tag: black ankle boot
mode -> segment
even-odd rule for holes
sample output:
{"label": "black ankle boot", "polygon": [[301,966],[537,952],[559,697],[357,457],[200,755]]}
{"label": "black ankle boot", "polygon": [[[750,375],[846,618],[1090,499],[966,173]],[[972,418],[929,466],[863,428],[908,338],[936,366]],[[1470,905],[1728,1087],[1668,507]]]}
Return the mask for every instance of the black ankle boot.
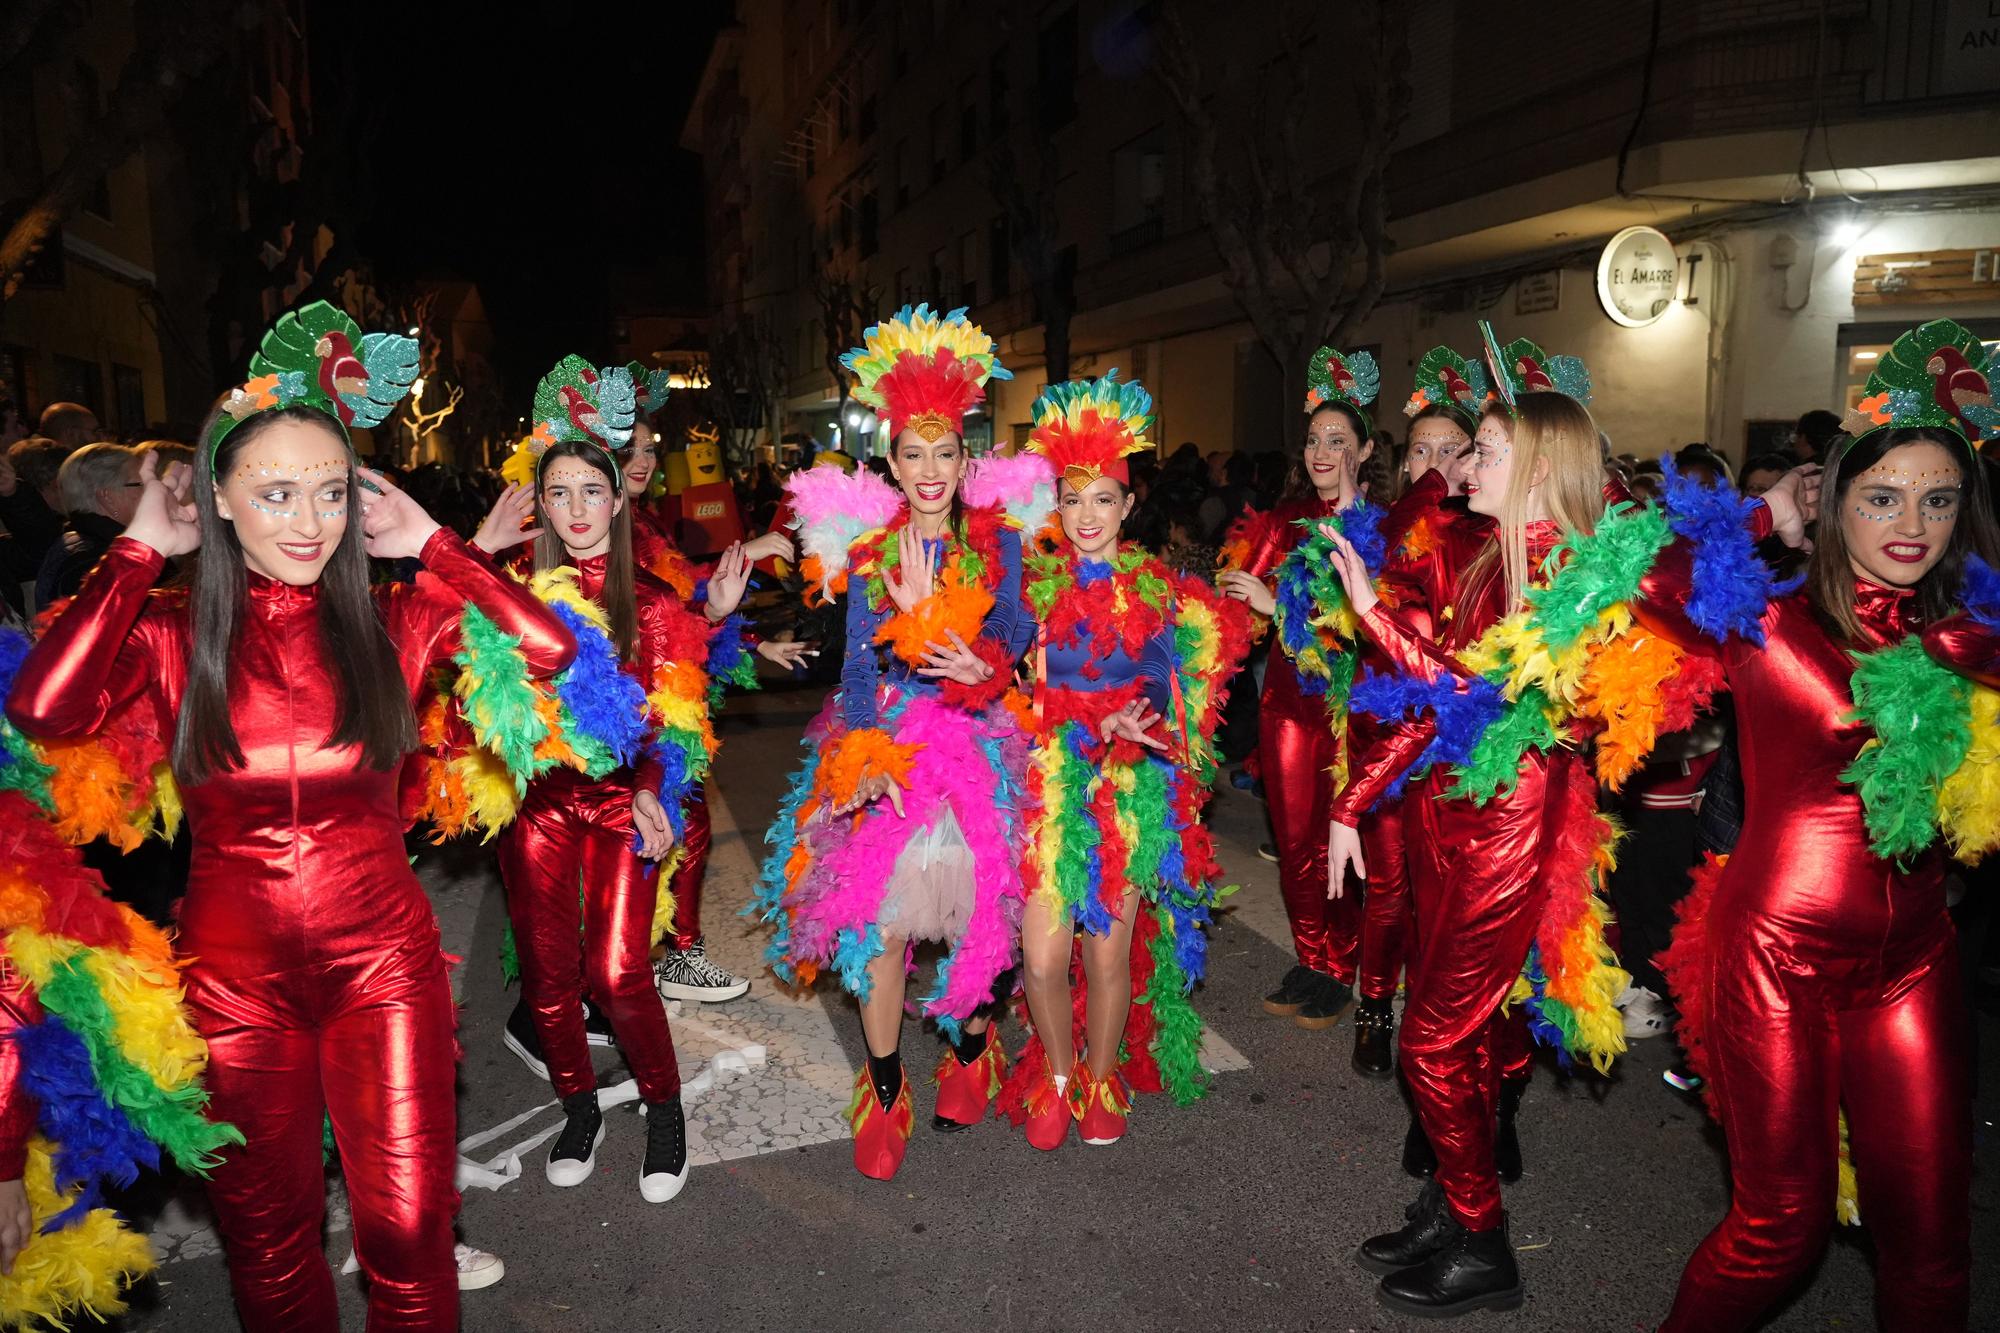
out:
{"label": "black ankle boot", "polygon": [[1424,1262],[1384,1277],[1378,1288],[1378,1300],[1395,1311],[1420,1317],[1447,1318],[1483,1309],[1512,1310],[1522,1306],[1524,1291],[1504,1216],[1491,1230],[1472,1232],[1447,1215],[1445,1243]]}
{"label": "black ankle boot", "polygon": [[1375,1236],[1363,1242],[1357,1253],[1357,1263],[1367,1271],[1380,1275],[1391,1274],[1427,1261],[1449,1238],[1451,1222],[1441,1186],[1433,1180],[1426,1183],[1416,1200],[1405,1210],[1406,1224],[1396,1231]]}
{"label": "black ankle boot", "polygon": [[1402,1150],[1402,1167],[1405,1172],[1414,1178],[1427,1179],[1434,1175],[1437,1164],[1435,1152],[1418,1118],[1412,1115]]}
{"label": "black ankle boot", "polygon": [[1376,1078],[1388,1077],[1395,1071],[1391,1043],[1394,1026],[1393,1002],[1386,999],[1361,999],[1354,1012],[1355,1041],[1352,1063],[1357,1072],[1367,1077]]}
{"label": "black ankle boot", "polygon": [[545,1165],[546,1178],[553,1184],[563,1188],[581,1184],[594,1170],[596,1152],[604,1137],[605,1127],[596,1092],[592,1090],[566,1096],[563,1100],[565,1125],[555,1141]]}
{"label": "black ankle boot", "polygon": [[1295,965],[1286,972],[1278,987],[1264,998],[1263,1004],[1267,1013],[1282,1017],[1293,1017],[1314,993],[1312,982],[1317,974],[1302,965]]}
{"label": "black ankle boot", "polygon": [[1503,1182],[1512,1183],[1519,1180],[1523,1171],[1522,1153],[1516,1127],[1516,1115],[1527,1084],[1527,1079],[1503,1081],[1501,1085],[1494,1154],[1497,1174]]}

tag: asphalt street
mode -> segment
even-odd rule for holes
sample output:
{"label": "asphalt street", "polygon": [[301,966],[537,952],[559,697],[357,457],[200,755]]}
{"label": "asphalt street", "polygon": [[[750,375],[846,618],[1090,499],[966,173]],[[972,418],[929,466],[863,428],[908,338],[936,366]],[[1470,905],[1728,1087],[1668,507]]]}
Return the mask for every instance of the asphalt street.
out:
{"label": "asphalt street", "polygon": [[[790,998],[761,970],[748,998],[674,1016],[696,1166],[686,1192],[670,1205],[646,1205],[635,1187],[644,1127],[629,1105],[613,1108],[597,1174],[576,1189],[556,1190],[541,1175],[547,1139],[561,1119],[550,1091],[499,1044],[515,992],[502,989],[496,956],[505,911],[489,850],[465,846],[427,851],[418,859],[451,951],[460,954],[463,1238],[506,1259],[505,1282],[464,1296],[465,1330],[879,1330],[1384,1329],[1416,1327],[1381,1309],[1351,1254],[1361,1238],[1395,1224],[1417,1187],[1397,1166],[1406,1110],[1395,1085],[1360,1078],[1349,1066],[1350,1027],[1315,1034],[1264,1014],[1258,1000],[1289,964],[1274,867],[1255,855],[1266,834],[1260,803],[1229,790],[1212,816],[1229,878],[1242,886],[1214,932],[1209,980],[1196,1001],[1212,1028],[1213,1092],[1188,1109],[1143,1098],[1120,1145],[1039,1154],[1002,1121],[949,1137],[928,1130],[929,1081],[918,1083],[916,1136],[899,1177],[879,1184],[853,1172],[842,1114],[861,1047],[854,1007],[837,992]],[[1719,1136],[1697,1105],[1662,1082],[1669,1042],[1639,1042],[1610,1079],[1563,1077],[1545,1060],[1521,1112],[1527,1174],[1506,1196],[1529,1296],[1520,1312],[1463,1319],[1466,1329],[1645,1330],[1666,1312],[1684,1259],[1726,1208],[1726,1166]],[[737,915],[817,693],[797,690],[731,702],[715,785],[716,846],[704,919],[712,955],[746,973],[762,954],[764,932]],[[234,1328],[225,1270],[195,1190],[181,1189],[154,1224],[160,1275],[136,1294],[132,1330]],[[1974,1328],[2000,1328],[2000,1022],[1982,1017],[1974,1202]],[[1867,1232],[1845,1228],[1774,1330],[1860,1330],[1874,1327]],[[350,1248],[336,1171],[329,1173],[328,1256],[338,1266]],[[913,1076],[934,1064],[938,1039],[910,1023],[904,1051]],[[346,1327],[363,1327],[361,1279],[340,1278]],[[598,1052],[603,1084],[624,1080],[615,1051]]]}

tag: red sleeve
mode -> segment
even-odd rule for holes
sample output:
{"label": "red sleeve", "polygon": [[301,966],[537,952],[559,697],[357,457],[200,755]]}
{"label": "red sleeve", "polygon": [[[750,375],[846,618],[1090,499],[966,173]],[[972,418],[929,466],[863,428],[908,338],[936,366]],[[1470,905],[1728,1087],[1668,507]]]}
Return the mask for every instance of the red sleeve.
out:
{"label": "red sleeve", "polygon": [[22,1081],[20,1047],[13,1038],[21,1027],[40,1018],[39,1007],[24,976],[17,972],[4,956],[0,954],[0,1181],[20,1180],[24,1172],[27,1142],[35,1126],[36,1108]]}
{"label": "red sleeve", "polygon": [[1358,827],[1361,819],[1382,797],[1397,778],[1411,767],[1434,735],[1434,720],[1426,718],[1398,725],[1382,740],[1353,761],[1347,785],[1336,797],[1331,808],[1332,820],[1352,828]]}
{"label": "red sleeve", "polygon": [[114,540],[67,607],[49,626],[23,663],[5,705],[8,718],[24,733],[51,739],[90,735],[135,697],[158,684],[159,669],[157,625],[146,615],[151,587],[164,564],[164,557],[143,543],[122,536]]}
{"label": "red sleeve", "polygon": [[566,667],[576,651],[572,636],[556,615],[524,584],[505,576],[479,552],[442,526],[426,543],[420,557],[425,572],[414,583],[393,585],[383,593],[391,636],[401,650],[415,652],[417,676],[449,655],[459,617],[468,601],[492,619],[503,631],[520,639],[520,650],[531,672],[538,677],[550,676]]}
{"label": "red sleeve", "polygon": [[1933,659],[1959,673],[1991,688],[2000,688],[2000,632],[1961,613],[1940,621],[1925,630],[1922,637],[1925,650]]}

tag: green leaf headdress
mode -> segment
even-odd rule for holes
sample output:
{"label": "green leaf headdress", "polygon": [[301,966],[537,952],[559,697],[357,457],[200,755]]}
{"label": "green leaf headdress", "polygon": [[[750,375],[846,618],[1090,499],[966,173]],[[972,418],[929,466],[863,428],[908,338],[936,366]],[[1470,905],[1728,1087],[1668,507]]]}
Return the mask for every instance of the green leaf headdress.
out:
{"label": "green leaf headdress", "polygon": [[1462,357],[1447,345],[1429,350],[1418,363],[1413,393],[1404,408],[1405,416],[1414,417],[1431,406],[1455,408],[1476,420],[1491,396],[1485,371],[1477,362]]}
{"label": "green leaf headdress", "polygon": [[1523,394],[1535,392],[1559,392],[1588,407],[1592,392],[1591,378],[1585,363],[1576,356],[1548,356],[1538,344],[1527,338],[1518,338],[1501,348],[1489,322],[1482,320],[1480,326],[1488,363],[1497,393],[1511,408]]}
{"label": "green leaf headdress", "polygon": [[541,457],[550,446],[560,443],[592,443],[610,453],[630,441],[636,419],[638,390],[628,367],[595,368],[578,355],[565,356],[536,386],[532,432],[519,442],[501,469],[504,480],[514,484],[534,484]]}
{"label": "green leaf headdress", "polygon": [[648,418],[664,406],[669,396],[671,372],[663,368],[651,368],[639,361],[635,360],[628,363],[626,368],[635,387],[637,416],[641,419]]}
{"label": "green leaf headdress", "polygon": [[208,442],[211,455],[232,430],[261,411],[297,406],[312,406],[330,415],[345,429],[380,425],[408,393],[420,370],[417,339],[396,333],[363,333],[347,313],[321,300],[283,315],[265,336],[249,364],[251,379],[228,394]]}
{"label": "green leaf headdress", "polygon": [[1881,428],[1930,428],[1953,431],[1973,447],[2000,434],[2000,412],[1993,403],[1992,384],[1999,367],[1978,336],[1953,320],[1930,321],[1899,336],[1868,378],[1861,401],[1847,412],[1841,427],[1853,440]]}
{"label": "green leaf headdress", "polygon": [[1379,368],[1372,354],[1365,352],[1344,354],[1329,346],[1321,346],[1314,354],[1308,366],[1307,378],[1308,388],[1304,410],[1309,415],[1327,403],[1344,403],[1359,414],[1364,426],[1364,435],[1372,434],[1372,422],[1364,409],[1376,399],[1380,378]]}

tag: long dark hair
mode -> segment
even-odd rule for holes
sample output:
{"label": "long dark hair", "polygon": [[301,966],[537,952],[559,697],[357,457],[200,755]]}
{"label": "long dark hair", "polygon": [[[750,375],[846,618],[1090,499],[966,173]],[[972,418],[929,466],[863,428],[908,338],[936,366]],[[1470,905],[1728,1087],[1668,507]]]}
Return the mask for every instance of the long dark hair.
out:
{"label": "long dark hair", "polygon": [[562,442],[549,447],[538,461],[535,498],[537,524],[542,530],[534,545],[534,568],[539,573],[575,563],[543,505],[541,477],[549,464],[563,458],[577,459],[604,473],[619,506],[612,518],[604,581],[599,600],[609,622],[612,639],[622,659],[630,659],[638,635],[631,534],[633,500],[624,493],[624,481],[615,458],[606,448],[590,442]]}
{"label": "long dark hair", "polygon": [[1943,556],[1915,585],[1914,610],[1921,623],[1928,624],[1955,611],[1967,554],[1976,554],[1990,564],[2000,563],[2000,537],[1996,535],[1984,469],[1964,439],[1954,431],[1932,428],[1884,428],[1869,431],[1842,448],[1839,439],[1831,446],[1837,455],[1823,487],[1806,584],[1808,598],[1823,621],[1847,644],[1863,644],[1869,637],[1854,609],[1854,572],[1842,522],[1842,503],[1854,480],[1900,446],[1921,442],[1937,443],[1959,463],[1962,481],[1959,514]]}
{"label": "long dark hair", "polygon": [[[394,768],[417,744],[417,729],[402,671],[372,595],[352,447],[338,421],[316,408],[298,406],[262,411],[235,428],[216,449],[196,449],[194,495],[202,552],[192,579],[192,635],[185,692],[174,739],[173,768],[182,785],[196,785],[219,772],[240,767],[245,760],[231,718],[231,664],[248,588],[247,568],[233,523],[221,517],[215,502],[219,479],[228,477],[243,450],[280,421],[320,426],[339,441],[347,459],[350,496],[348,524],[318,581],[320,638],[339,700],[334,731],[323,743],[330,747],[359,745],[365,765],[380,772]],[[217,408],[196,438],[209,440],[221,413]]]}
{"label": "long dark hair", "polygon": [[[1372,426],[1363,412],[1344,400],[1332,400],[1318,405],[1306,414],[1306,428],[1309,433],[1313,422],[1322,412],[1333,412],[1344,416],[1355,430],[1357,451],[1369,445],[1373,437]],[[1310,499],[1317,495],[1317,489],[1312,485],[1303,461],[1304,447],[1301,443],[1292,454],[1281,499],[1285,500]],[[1361,470],[1357,465],[1357,481]]]}

